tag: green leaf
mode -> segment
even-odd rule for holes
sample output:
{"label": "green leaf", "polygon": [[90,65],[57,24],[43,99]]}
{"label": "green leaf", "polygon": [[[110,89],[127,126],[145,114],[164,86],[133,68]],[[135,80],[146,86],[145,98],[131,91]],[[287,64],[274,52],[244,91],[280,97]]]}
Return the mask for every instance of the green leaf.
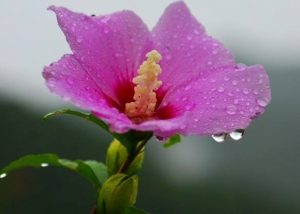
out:
{"label": "green leaf", "polygon": [[174,135],[167,140],[163,145],[164,148],[168,148],[176,144],[181,142],[181,136],[179,134],[175,134],[177,135]]}
{"label": "green leaf", "polygon": [[147,135],[152,136],[152,133],[146,132],[142,132],[134,131],[132,130],[126,133],[122,134],[114,133],[115,132],[110,132],[109,127],[106,123],[94,115],[92,114],[87,114],[80,112],[68,109],[63,109],[65,110],[57,110],[53,112],[51,112],[45,115],[42,120],[44,121],[51,117],[55,115],[66,114],[77,116],[95,123],[108,132],[113,135],[114,139],[115,138],[122,143],[129,152],[130,152],[136,148],[137,143],[144,139],[146,134]]}
{"label": "green leaf", "polygon": [[106,167],[103,163],[92,160],[83,161],[79,160],[73,161],[65,159],[59,159],[58,155],[52,154],[43,154],[41,155],[28,155],[21,158],[11,163],[0,171],[0,178],[5,176],[13,170],[20,168],[27,167],[31,166],[32,167],[38,168],[50,166],[54,166],[63,167],[74,171],[80,174],[92,182],[92,183],[100,188],[107,178],[108,176]]}
{"label": "green leaf", "polygon": [[134,207],[127,207],[123,210],[123,214],[150,214],[142,210],[138,209]]}

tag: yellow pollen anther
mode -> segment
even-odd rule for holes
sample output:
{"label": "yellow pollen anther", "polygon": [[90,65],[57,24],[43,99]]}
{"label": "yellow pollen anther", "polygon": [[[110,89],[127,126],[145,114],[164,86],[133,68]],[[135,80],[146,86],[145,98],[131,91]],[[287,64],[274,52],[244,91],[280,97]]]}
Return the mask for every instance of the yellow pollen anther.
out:
{"label": "yellow pollen anther", "polygon": [[132,82],[136,84],[134,89],[135,93],[133,98],[135,101],[130,103],[126,103],[125,108],[125,114],[131,119],[138,123],[148,119],[154,116],[155,112],[155,108],[157,101],[156,95],[155,91],[159,88],[162,82],[157,79],[158,75],[162,72],[161,67],[157,64],[162,58],[160,54],[155,50],[146,53],[147,60],[143,62],[138,71],[138,76],[134,77]]}

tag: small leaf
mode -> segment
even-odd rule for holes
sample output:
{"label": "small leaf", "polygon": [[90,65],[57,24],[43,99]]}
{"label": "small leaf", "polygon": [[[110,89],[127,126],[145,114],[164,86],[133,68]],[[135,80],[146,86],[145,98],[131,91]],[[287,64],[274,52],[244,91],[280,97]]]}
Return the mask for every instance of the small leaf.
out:
{"label": "small leaf", "polygon": [[123,214],[150,214],[142,210],[138,209],[134,207],[127,207],[123,210]]}
{"label": "small leaf", "polygon": [[181,142],[181,136],[179,134],[175,134],[177,135],[174,135],[167,140],[163,145],[164,148],[168,148],[176,144]]}
{"label": "small leaf", "polygon": [[6,175],[13,170],[20,168],[32,166],[33,167],[38,168],[50,166],[55,166],[67,168],[79,173],[80,174],[85,177],[92,182],[92,183],[100,188],[107,178],[108,176],[107,172],[106,167],[103,163],[91,160],[85,161],[79,160],[73,161],[65,159],[59,159],[58,155],[52,154],[44,154],[40,155],[28,155],[21,158],[11,163],[0,171],[0,175]]}
{"label": "small leaf", "polygon": [[[50,117],[55,116],[53,115],[68,114],[76,116],[77,116],[95,123],[108,132],[113,135],[113,137],[120,141],[125,147],[128,151],[130,151],[134,150],[138,142],[145,138],[145,135],[149,135],[149,133],[145,132],[130,131],[126,133],[122,134],[114,133],[115,132],[110,132],[109,127],[106,123],[94,115],[92,114],[87,114],[80,112],[68,109],[63,109],[65,110],[57,110],[53,112],[51,112],[45,115],[41,120],[45,121]],[[152,132],[151,135],[152,137]]]}

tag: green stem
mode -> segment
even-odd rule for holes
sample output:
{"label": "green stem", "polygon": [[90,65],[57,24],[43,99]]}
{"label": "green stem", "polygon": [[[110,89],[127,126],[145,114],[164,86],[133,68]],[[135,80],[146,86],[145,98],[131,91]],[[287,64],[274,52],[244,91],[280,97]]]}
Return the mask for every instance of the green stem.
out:
{"label": "green stem", "polygon": [[118,171],[118,173],[125,173],[127,169],[134,160],[136,157],[141,151],[150,139],[152,136],[152,134],[149,134],[145,139],[141,141],[133,152],[128,154],[127,158],[123,165],[122,165]]}

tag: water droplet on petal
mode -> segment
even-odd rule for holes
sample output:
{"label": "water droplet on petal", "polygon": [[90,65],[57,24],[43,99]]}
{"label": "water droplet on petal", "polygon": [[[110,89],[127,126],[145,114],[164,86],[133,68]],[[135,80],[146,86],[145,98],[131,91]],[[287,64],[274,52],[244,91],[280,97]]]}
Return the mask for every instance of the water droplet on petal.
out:
{"label": "water droplet on petal", "polygon": [[236,66],[238,67],[236,68],[243,69],[247,68],[247,66],[246,65],[242,63],[238,63]]}
{"label": "water droplet on petal", "polygon": [[224,87],[220,86],[218,89],[218,92],[224,92],[225,88],[224,90]]}
{"label": "water droplet on petal", "polygon": [[237,81],[235,80],[233,80],[232,83],[232,85],[237,85]]}
{"label": "water droplet on petal", "polygon": [[190,90],[191,88],[190,84],[189,86],[188,84],[185,88],[186,91]]}
{"label": "water droplet on petal", "polygon": [[227,136],[227,133],[220,133],[222,134],[218,134],[212,135],[212,137],[216,142],[220,143],[224,142]]}
{"label": "water droplet on petal", "polygon": [[235,140],[240,140],[243,136],[244,134],[244,130],[240,129],[238,129],[234,131],[229,134],[232,139]]}
{"label": "water droplet on petal", "polygon": [[186,128],[187,126],[188,125],[184,124],[180,126],[180,130],[181,128],[182,130]]}
{"label": "water droplet on petal", "polygon": [[187,99],[187,97],[183,97],[182,100],[182,101],[186,101]]}
{"label": "water droplet on petal", "polygon": [[162,137],[160,136],[156,136],[155,139],[159,142],[163,142],[167,141],[167,138]]}
{"label": "water droplet on petal", "polygon": [[243,91],[244,94],[248,94],[249,92],[250,91],[246,88],[244,88]]}
{"label": "water droplet on petal", "polygon": [[196,29],[195,28],[194,32],[197,36],[200,32]]}
{"label": "water droplet on petal", "polygon": [[74,84],[74,81],[72,77],[68,77],[67,80],[68,83],[72,85]]}
{"label": "water droplet on petal", "polygon": [[263,107],[267,106],[269,102],[269,99],[265,97],[259,97],[256,101],[258,105],[262,106]]}
{"label": "water droplet on petal", "polygon": [[229,78],[228,76],[224,76],[223,78],[226,82],[227,80],[228,82]]}
{"label": "water droplet on petal", "polygon": [[48,167],[50,165],[47,163],[43,163],[42,162],[41,167]]}
{"label": "water droplet on petal", "polygon": [[169,60],[170,59],[172,58],[172,55],[170,54],[168,54],[164,57]]}
{"label": "water droplet on petal", "polygon": [[77,42],[80,43],[82,42],[82,36],[77,36],[76,39]]}
{"label": "water droplet on petal", "polygon": [[257,95],[258,93],[259,95],[259,90],[257,89],[255,89],[254,88],[253,93]]}
{"label": "water droplet on petal", "polygon": [[191,41],[190,40],[193,38],[191,36],[187,36],[187,40]]}
{"label": "water droplet on petal", "polygon": [[209,61],[208,60],[207,65],[212,65],[212,63],[213,62]]}
{"label": "water droplet on petal", "polygon": [[235,105],[231,104],[226,107],[226,112],[231,115],[232,115],[236,113],[236,109]]}
{"label": "water droplet on petal", "polygon": [[4,173],[0,175],[0,179],[4,178],[8,175],[5,173]]}
{"label": "water droplet on petal", "polygon": [[103,30],[104,33],[107,34],[109,33],[109,30],[106,26]]}

